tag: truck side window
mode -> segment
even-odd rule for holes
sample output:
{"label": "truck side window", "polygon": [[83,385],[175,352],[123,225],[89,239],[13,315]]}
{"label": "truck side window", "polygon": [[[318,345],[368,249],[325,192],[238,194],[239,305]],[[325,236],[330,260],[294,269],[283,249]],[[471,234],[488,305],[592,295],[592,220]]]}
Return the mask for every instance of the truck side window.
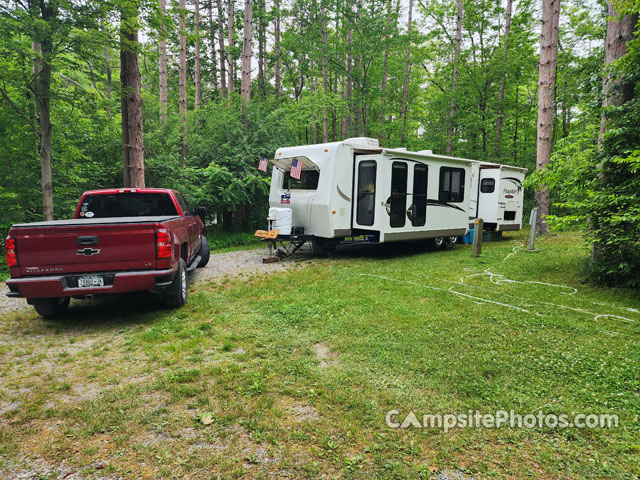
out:
{"label": "truck side window", "polygon": [[190,210],[188,205],[180,193],[174,192],[176,198],[180,207],[185,215],[190,215]]}
{"label": "truck side window", "polygon": [[439,202],[449,202],[458,203],[463,202],[464,198],[465,172],[463,168],[441,167],[440,170],[439,197]]}
{"label": "truck side window", "polygon": [[481,193],[493,193],[495,190],[495,179],[490,178],[486,178],[481,180],[481,184],[480,189]]}

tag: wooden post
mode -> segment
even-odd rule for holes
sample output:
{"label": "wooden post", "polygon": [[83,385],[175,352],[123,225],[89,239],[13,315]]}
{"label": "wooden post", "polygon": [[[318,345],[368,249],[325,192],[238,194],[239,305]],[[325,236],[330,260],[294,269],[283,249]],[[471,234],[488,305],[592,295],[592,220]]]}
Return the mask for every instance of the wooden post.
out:
{"label": "wooden post", "polygon": [[477,218],[474,223],[474,230],[472,250],[472,256],[477,257],[481,255],[482,247],[483,227],[483,223],[484,223],[482,218]]}

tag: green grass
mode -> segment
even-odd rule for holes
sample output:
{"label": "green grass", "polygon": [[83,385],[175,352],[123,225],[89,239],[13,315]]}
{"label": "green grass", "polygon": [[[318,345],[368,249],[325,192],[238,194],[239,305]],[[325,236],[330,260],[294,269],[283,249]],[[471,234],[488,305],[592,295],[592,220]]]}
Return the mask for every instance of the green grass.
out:
{"label": "green grass", "polygon": [[[10,314],[0,325],[0,407],[18,402],[20,406],[0,414],[0,463],[28,453],[90,473],[95,461],[106,461],[110,475],[128,478],[319,478],[429,478],[434,469],[455,469],[480,478],[514,478],[631,479],[640,476],[640,350],[639,345],[640,299],[636,292],[591,287],[582,283],[579,273],[586,253],[578,233],[544,237],[538,243],[541,253],[522,252],[523,235],[512,235],[508,241],[485,244],[482,258],[471,259],[469,245],[449,251],[428,251],[414,244],[340,253],[336,258],[299,263],[291,272],[192,288],[188,306],[176,312],[157,309],[153,299],[134,298],[73,307],[69,319],[58,323],[40,320],[32,313]],[[621,421],[618,429],[453,429],[389,429],[384,414],[391,409],[422,414],[512,409],[519,413],[616,413]]]}

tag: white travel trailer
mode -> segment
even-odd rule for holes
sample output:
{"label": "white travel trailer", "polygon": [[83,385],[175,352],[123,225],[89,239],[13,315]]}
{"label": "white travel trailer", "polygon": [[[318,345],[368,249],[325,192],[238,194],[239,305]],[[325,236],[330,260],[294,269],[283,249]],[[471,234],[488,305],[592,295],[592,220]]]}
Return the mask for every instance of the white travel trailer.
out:
{"label": "white travel trailer", "polygon": [[523,206],[523,199],[524,193],[522,184],[528,169],[487,162],[474,162],[472,166],[470,201],[470,212],[469,216],[470,228],[476,218],[482,218],[484,222],[484,230],[504,231],[515,230],[520,230],[522,226]]}
{"label": "white travel trailer", "polygon": [[[468,232],[472,161],[433,154],[429,151],[410,152],[405,149],[388,149],[379,147],[377,139],[360,137],[332,143],[280,148],[275,155],[269,200],[271,228],[278,229],[281,237],[294,236],[305,239],[311,239],[325,246],[331,246],[346,237],[365,235],[372,242],[384,242],[419,239],[457,237]],[[290,177],[290,168],[294,158],[303,164],[300,180]]]}

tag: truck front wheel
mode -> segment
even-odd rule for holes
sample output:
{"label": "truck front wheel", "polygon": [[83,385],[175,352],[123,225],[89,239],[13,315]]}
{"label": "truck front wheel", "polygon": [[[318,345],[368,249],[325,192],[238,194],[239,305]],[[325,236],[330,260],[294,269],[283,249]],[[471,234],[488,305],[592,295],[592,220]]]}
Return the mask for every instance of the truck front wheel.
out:
{"label": "truck front wheel", "polygon": [[186,265],[183,259],[180,259],[177,271],[173,281],[171,285],[166,292],[164,296],[164,302],[166,307],[171,308],[179,308],[186,304],[187,300],[187,272]]}
{"label": "truck front wheel", "polygon": [[47,298],[29,299],[28,303],[32,304],[37,313],[42,317],[48,319],[58,318],[66,313],[70,302],[70,297],[62,297],[60,298]]}
{"label": "truck front wheel", "polygon": [[210,247],[208,241],[205,236],[202,236],[202,241],[200,249],[199,254],[201,258],[197,268],[205,267],[209,261],[210,257]]}

